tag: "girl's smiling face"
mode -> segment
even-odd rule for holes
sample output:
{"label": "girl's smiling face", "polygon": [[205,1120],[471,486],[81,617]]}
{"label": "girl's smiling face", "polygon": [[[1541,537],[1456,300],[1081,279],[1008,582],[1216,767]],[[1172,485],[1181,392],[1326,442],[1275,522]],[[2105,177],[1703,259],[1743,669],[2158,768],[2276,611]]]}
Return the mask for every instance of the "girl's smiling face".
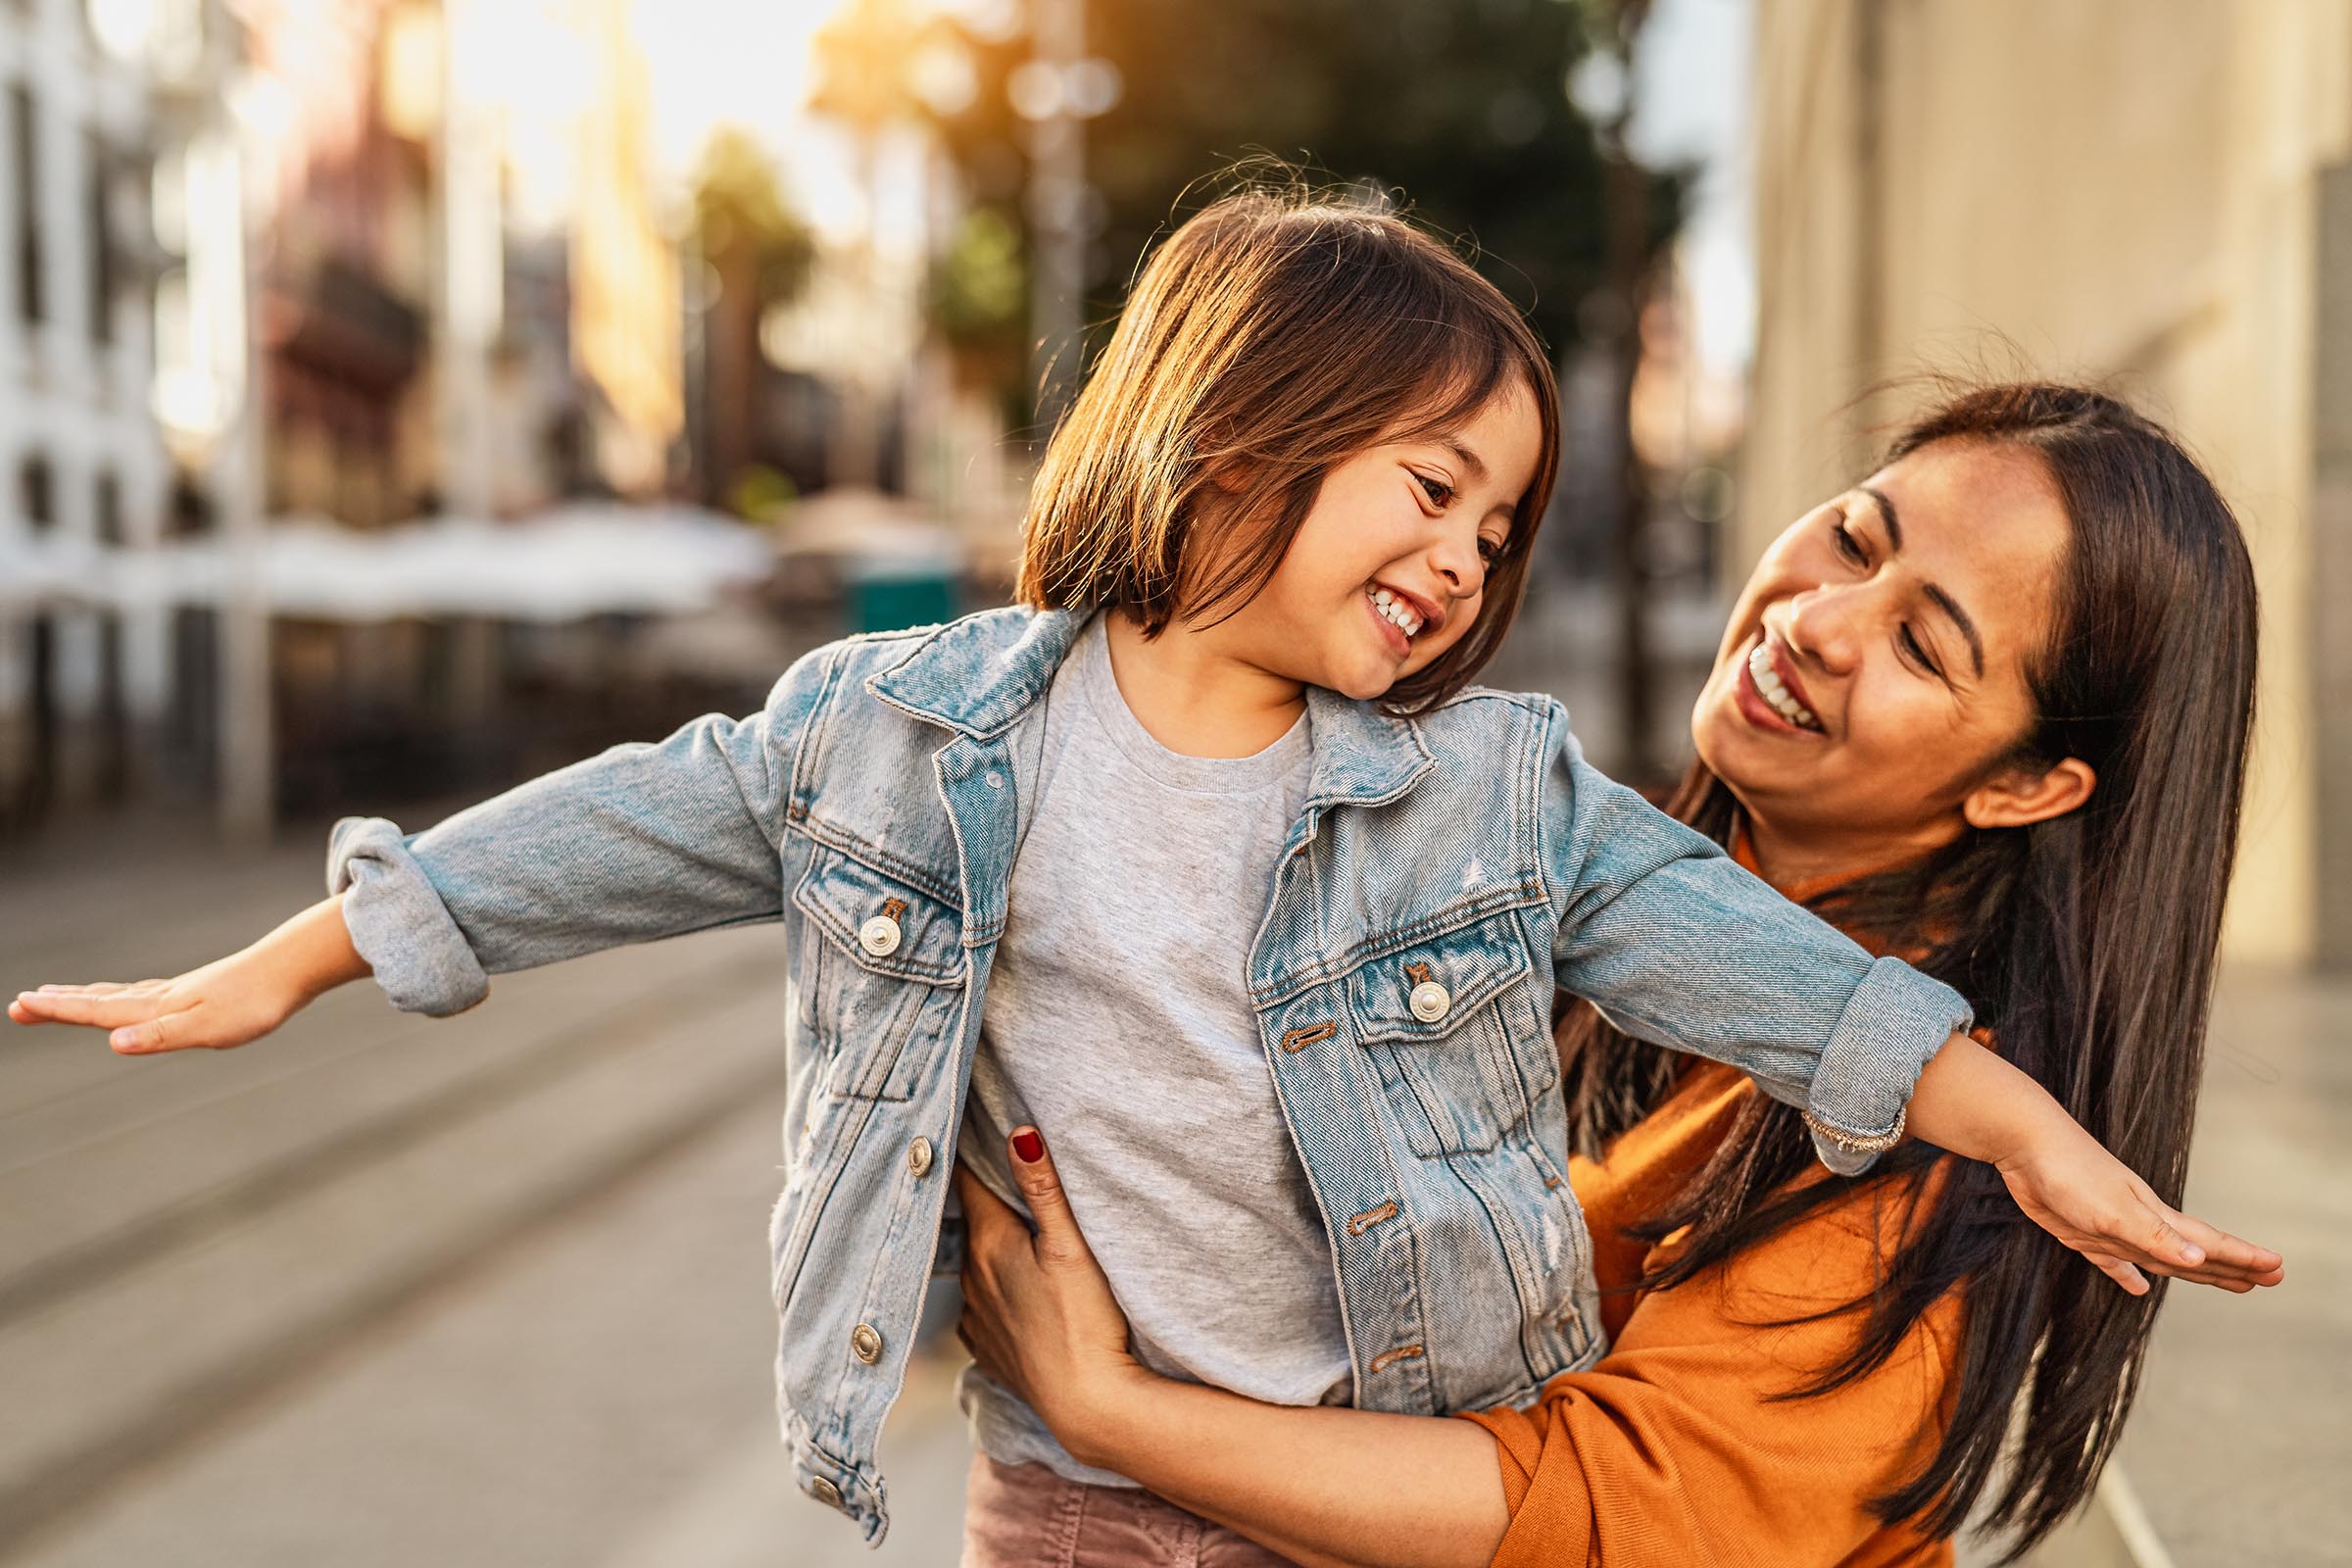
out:
{"label": "girl's smiling face", "polygon": [[2006,766],[2035,726],[2028,665],[2050,635],[2070,529],[2063,504],[2039,461],[2025,451],[1978,442],[1944,441],[1918,450],[1800,518],[1770,547],[1743,591],[1691,721],[1698,756],[1745,808],[1759,850],[1813,847],[1831,864],[1891,859],[1949,840],[1970,823],[1990,827],[2056,813],[2089,792],[2088,769],[2057,779]]}
{"label": "girl's smiling face", "polygon": [[1518,388],[1492,399],[1453,430],[1375,445],[1330,469],[1309,512],[1265,588],[1211,632],[1225,652],[1272,674],[1358,699],[1379,698],[1403,677],[1426,666],[1470,632],[1482,609],[1489,568],[1511,543],[1515,511],[1535,478],[1541,456],[1542,426],[1531,397]]}

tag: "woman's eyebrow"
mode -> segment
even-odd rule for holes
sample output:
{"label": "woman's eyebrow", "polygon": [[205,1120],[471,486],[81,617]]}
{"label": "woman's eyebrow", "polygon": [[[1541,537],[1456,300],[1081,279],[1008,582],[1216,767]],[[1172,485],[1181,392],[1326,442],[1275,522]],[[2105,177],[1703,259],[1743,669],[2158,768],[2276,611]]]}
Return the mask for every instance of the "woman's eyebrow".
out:
{"label": "woman's eyebrow", "polygon": [[[1923,584],[1923,591],[1951,620],[1969,647],[1975,673],[1981,679],[1984,670],[1982,639],[1971,618],[1953,597],[1939,585],[1931,582]],[[1860,492],[1870,497],[1879,510],[1889,540],[1890,553],[1899,555],[1903,547],[1901,528],[1895,507],[1884,492],[1873,486],[1858,486]]]}

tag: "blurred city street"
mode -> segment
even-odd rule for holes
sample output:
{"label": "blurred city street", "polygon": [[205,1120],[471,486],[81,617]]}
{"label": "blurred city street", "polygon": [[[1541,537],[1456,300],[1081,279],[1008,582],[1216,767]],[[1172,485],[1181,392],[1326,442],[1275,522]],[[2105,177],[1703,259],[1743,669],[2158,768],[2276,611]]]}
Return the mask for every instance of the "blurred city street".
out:
{"label": "blurred city street", "polygon": [[[777,1188],[781,990],[772,927],[614,954],[499,981],[491,1004],[441,1024],[396,1012],[368,985],[330,996],[270,1040],[237,1053],[122,1061],[94,1031],[9,1030],[0,1069],[0,1561],[45,1565],[467,1564],[927,1564],[953,1560],[967,1449],[948,1364],[921,1358],[884,1443],[898,1517],[882,1554],[794,1490],[774,1431],[764,1224]],[[256,935],[316,895],[322,836],[288,836],[267,855],[226,856],[139,825],[86,837],[59,836],[0,873],[0,943],[12,991],[56,976],[176,972]]]}
{"label": "blurred city street", "polygon": [[[781,1086],[775,927],[610,954],[499,981],[488,1004],[450,1022],[395,1013],[366,983],[328,997],[272,1039],[233,1053],[122,1061],[91,1031],[9,1030],[0,1067],[0,1374],[13,1417],[0,1431],[0,1561],[50,1568],[172,1565],[560,1564],[613,1568],[941,1564],[955,1559],[966,1441],[951,1393],[956,1347],[920,1357],[883,1443],[895,1526],[880,1554],[794,1491],[773,1432],[762,1226],[776,1188]],[[2190,1206],[2288,1253],[2290,1285],[2244,1298],[2188,1289],[2169,1304],[2123,1456],[2133,1489],[2177,1568],[2333,1561],[2352,1533],[2352,1497],[2326,1482],[2351,1458],[2340,1414],[2352,1401],[2352,1195],[2334,1152],[2352,1102],[2352,1061],[2328,1047],[2352,1027],[2352,986],[2246,972],[2231,975],[2212,1051]],[[176,972],[257,935],[314,895],[324,835],[288,831],[268,854],[234,856],[146,820],[50,839],[0,866],[1,985]],[[2052,1567],[2102,1558],[2051,1549]]]}

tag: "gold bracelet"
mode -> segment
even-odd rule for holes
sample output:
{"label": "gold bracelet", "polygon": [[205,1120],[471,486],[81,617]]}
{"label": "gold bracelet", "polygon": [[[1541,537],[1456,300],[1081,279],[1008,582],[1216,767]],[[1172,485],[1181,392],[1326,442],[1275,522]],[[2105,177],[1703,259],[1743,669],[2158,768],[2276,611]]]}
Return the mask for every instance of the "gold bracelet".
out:
{"label": "gold bracelet", "polygon": [[1907,1119],[1907,1106],[1900,1109],[1893,1125],[1886,1133],[1865,1136],[1848,1133],[1826,1122],[1808,1107],[1800,1110],[1801,1119],[1811,1132],[1841,1152],[1859,1154],[1874,1154],[1887,1152],[1903,1140]]}

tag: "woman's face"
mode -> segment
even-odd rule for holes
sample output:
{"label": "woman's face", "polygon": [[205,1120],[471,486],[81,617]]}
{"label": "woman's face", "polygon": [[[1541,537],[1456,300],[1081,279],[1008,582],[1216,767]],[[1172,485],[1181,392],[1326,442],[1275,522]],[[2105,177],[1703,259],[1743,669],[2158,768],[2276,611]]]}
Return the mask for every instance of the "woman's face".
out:
{"label": "woman's face", "polygon": [[2013,447],[1946,440],[1917,451],[1802,516],[1768,549],[1743,591],[1691,721],[1698,756],[1746,808],[1759,845],[1806,846],[1843,862],[1893,858],[1947,841],[1983,812],[1985,787],[2034,721],[2026,666],[2049,635],[2070,525],[2057,493],[2037,459]]}

